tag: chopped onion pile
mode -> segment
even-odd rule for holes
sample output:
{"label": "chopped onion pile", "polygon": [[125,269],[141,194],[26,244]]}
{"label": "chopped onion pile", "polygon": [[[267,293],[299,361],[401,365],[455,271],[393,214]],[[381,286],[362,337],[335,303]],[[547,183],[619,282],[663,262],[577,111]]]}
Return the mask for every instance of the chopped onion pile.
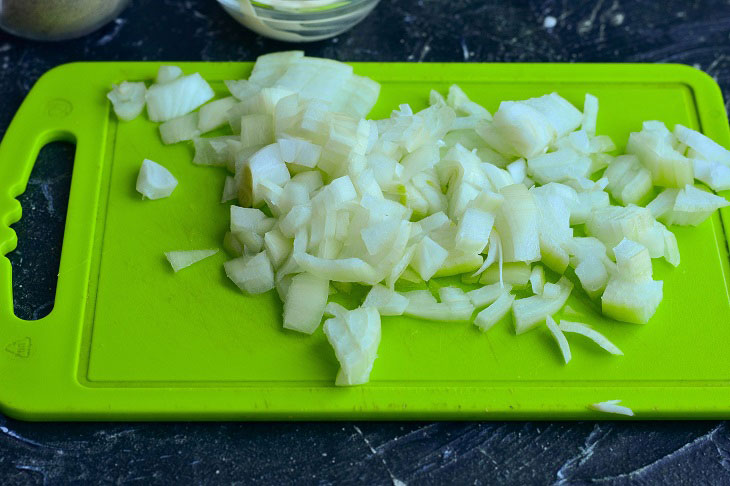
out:
{"label": "chopped onion pile", "polygon": [[[379,84],[354,74],[351,66],[334,61],[306,57],[299,50],[260,56],[249,79],[225,82],[231,96],[211,101],[214,92],[199,74],[185,75],[173,66],[161,66],[156,84],[123,83],[108,94],[120,119],[132,119],[146,101],[149,120],[163,122],[159,128],[164,144],[192,140],[195,148],[194,164],[228,168],[231,174],[224,183],[222,202],[237,200],[223,246],[235,257],[224,265],[227,276],[246,293],[255,294],[276,290],[284,303],[283,327],[311,335],[328,313],[324,331],[341,365],[336,385],[367,383],[381,337],[381,316],[409,316],[436,321],[471,321],[485,332],[512,311],[517,335],[545,323],[559,344],[566,364],[571,355],[564,333],[581,333],[615,355],[621,352],[602,335],[582,324],[553,320],[574,290],[600,301],[606,317],[643,324],[654,314],[662,298],[662,282],[653,280],[651,258],[663,258],[675,266],[680,263],[676,237],[664,224],[698,225],[728,201],[693,185],[696,178],[714,190],[730,189],[730,152],[699,133],[679,124],[670,132],[662,122],[649,121],[629,136],[626,154],[614,156],[615,145],[609,137],[596,134],[598,99],[587,93],[582,112],[556,93],[526,100],[502,102],[494,115],[468,97],[458,86],[452,86],[446,96],[432,90],[429,107],[415,113],[408,104],[400,105],[387,119],[365,119],[379,97]],[[175,187],[165,174],[145,161],[140,177],[143,194],[154,199]],[[348,292],[353,283],[371,287],[361,307],[350,311],[329,300],[334,292]],[[174,268],[195,262],[203,252],[167,254]],[[463,285],[449,285],[434,279],[459,275]],[[201,138],[202,134],[228,126],[228,135]]]}

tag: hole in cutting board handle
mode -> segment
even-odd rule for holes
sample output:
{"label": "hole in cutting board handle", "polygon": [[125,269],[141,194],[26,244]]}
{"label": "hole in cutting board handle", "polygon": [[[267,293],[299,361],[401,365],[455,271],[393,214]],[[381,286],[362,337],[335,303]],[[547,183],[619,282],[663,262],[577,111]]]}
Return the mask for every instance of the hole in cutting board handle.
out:
{"label": "hole in cutting board handle", "polygon": [[69,196],[73,164],[76,147],[74,143],[63,141],[53,141],[43,146],[39,152],[24,193],[17,197],[22,207],[22,218],[12,226],[18,237],[18,243],[16,249],[6,255],[12,266],[12,273],[14,312],[17,317],[26,320],[37,320],[46,316],[53,310]]}

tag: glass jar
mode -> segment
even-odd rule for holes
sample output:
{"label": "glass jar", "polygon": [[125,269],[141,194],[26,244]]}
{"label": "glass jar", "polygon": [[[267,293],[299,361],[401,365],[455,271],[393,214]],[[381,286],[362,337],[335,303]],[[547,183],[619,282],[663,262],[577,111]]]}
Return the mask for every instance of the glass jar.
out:
{"label": "glass jar", "polygon": [[219,4],[237,21],[248,28],[264,36],[279,40],[291,42],[305,42],[321,40],[335,36],[351,28],[365,18],[377,4],[379,0],[217,0]]}
{"label": "glass jar", "polygon": [[101,27],[118,16],[121,11],[128,5],[129,0],[0,0],[0,28],[12,34],[35,40],[48,41],[72,39],[85,35]]}

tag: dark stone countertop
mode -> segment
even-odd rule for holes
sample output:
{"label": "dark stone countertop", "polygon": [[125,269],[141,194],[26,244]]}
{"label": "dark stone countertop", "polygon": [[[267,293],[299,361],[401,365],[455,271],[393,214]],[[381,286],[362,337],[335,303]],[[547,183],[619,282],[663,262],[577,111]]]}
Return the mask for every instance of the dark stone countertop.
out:
{"label": "dark stone countertop", "polygon": [[[258,423],[26,423],[0,417],[0,476],[3,484],[130,483],[149,484],[190,483],[308,483],[419,484],[423,483],[490,484],[730,484],[730,431],[726,422],[610,422]],[[384,0],[375,13],[355,29],[336,38],[304,46],[308,54],[352,61],[497,61],[678,62],[697,66],[716,78],[727,99],[730,86],[730,5],[727,1],[531,0],[509,2],[498,0]],[[0,136],[35,80],[50,67],[76,60],[253,60],[258,54],[292,47],[256,36],[241,28],[211,0],[136,0],[116,21],[81,40],[52,44],[25,41],[0,33]],[[14,226],[21,240],[18,249],[9,255],[13,263],[16,312],[24,318],[36,318],[49,313],[55,284],[52,269],[58,262],[71,165],[40,161],[21,200],[26,215]],[[63,159],[64,147],[46,152],[47,160]],[[542,23],[548,14],[558,22],[549,30]]]}

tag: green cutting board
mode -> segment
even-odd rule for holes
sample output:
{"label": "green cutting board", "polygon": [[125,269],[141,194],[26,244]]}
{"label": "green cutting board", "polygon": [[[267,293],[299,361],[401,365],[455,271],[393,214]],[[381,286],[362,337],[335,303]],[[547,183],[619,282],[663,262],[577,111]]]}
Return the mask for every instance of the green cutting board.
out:
{"label": "green cutting board", "polygon": [[[119,124],[104,97],[112,83],[127,80],[152,80],[158,63],[78,63],[54,68],[38,81],[19,110],[0,145],[0,255],[14,250],[17,236],[8,226],[22,216],[16,196],[24,191],[39,149],[49,141],[68,140],[77,144],[55,304],[47,318],[24,322],[13,314],[11,264],[0,256],[0,410],[10,416],[32,420],[245,419],[562,419],[615,418],[586,408],[591,403],[619,398],[641,418],[730,418],[730,321],[727,240],[723,226],[730,214],[716,215],[697,228],[675,228],[683,261],[677,269],[660,260],[654,260],[655,278],[664,280],[664,299],[652,321],[642,326],[605,320],[578,291],[559,316],[592,324],[620,347],[626,356],[612,357],[578,335],[570,339],[574,359],[566,366],[545,327],[516,337],[509,317],[484,334],[468,323],[426,322],[404,317],[382,319],[382,342],[369,385],[341,389],[332,385],[339,365],[320,328],[311,337],[281,329],[281,305],[274,292],[257,297],[244,296],[223,274],[224,251],[174,275],[162,254],[167,251],[219,247],[228,225],[228,206],[219,202],[225,171],[193,165],[190,145],[162,146],[156,126],[143,117]],[[423,108],[431,88],[443,91],[458,82],[468,94],[494,112],[501,100],[526,98],[556,91],[581,108],[586,91],[600,98],[599,133],[610,135],[622,149],[630,131],[639,130],[643,120],[656,119],[697,128],[727,147],[730,135],[721,93],[709,76],[680,65],[454,64],[359,63],[354,71],[382,82],[382,95],[371,116],[386,117],[400,102]],[[167,199],[144,202],[135,190],[135,178],[144,157],[166,165],[180,181],[176,191]],[[200,72],[223,95],[223,80],[247,77],[252,63],[181,63],[184,72]]]}

